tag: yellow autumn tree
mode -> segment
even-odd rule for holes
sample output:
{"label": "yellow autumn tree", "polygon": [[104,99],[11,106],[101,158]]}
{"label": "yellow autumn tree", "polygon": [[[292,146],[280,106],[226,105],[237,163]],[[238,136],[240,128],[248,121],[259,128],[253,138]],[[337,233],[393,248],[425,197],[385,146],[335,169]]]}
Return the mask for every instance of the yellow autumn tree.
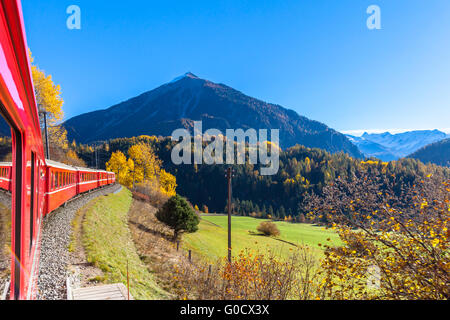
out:
{"label": "yellow autumn tree", "polygon": [[117,181],[121,184],[131,188],[133,185],[133,179],[134,163],[132,159],[127,159],[125,155],[122,152],[118,151],[113,153],[110,159],[106,164],[107,171],[115,172]]}
{"label": "yellow autumn tree", "polygon": [[128,156],[133,160],[134,164],[134,180],[136,183],[140,183],[146,180],[155,180],[160,171],[161,161],[157,157],[149,145],[143,143],[139,143],[129,148],[128,152]]}
{"label": "yellow autumn tree", "polygon": [[177,188],[176,180],[175,176],[167,172],[163,169],[162,169],[159,174],[159,182],[161,191],[169,197],[175,196],[176,194],[176,186]]}
{"label": "yellow autumn tree", "polygon": [[[54,83],[51,75],[46,75],[44,71],[39,69],[36,65],[32,65],[32,75],[34,86],[37,105],[40,115],[41,127],[44,127],[42,112],[47,112],[47,122],[49,133],[49,139],[52,144],[55,143],[64,148],[68,148],[67,136],[67,132],[60,124],[64,117],[64,113],[62,109],[64,102],[61,96],[61,86]],[[35,60],[30,53],[31,64]]]}
{"label": "yellow autumn tree", "polygon": [[176,177],[161,168],[162,163],[149,145],[143,142],[139,142],[128,149],[128,160],[122,152],[118,151],[113,153],[110,159],[106,164],[107,170],[112,171],[116,173],[118,182],[143,194],[147,195],[154,200],[157,199],[162,203],[169,198],[176,195]]}
{"label": "yellow autumn tree", "polygon": [[131,188],[133,185],[133,177],[132,173],[134,172],[134,162],[131,158],[127,160],[127,166],[128,172],[124,179],[124,180],[123,184],[128,187]]}
{"label": "yellow autumn tree", "polygon": [[[67,132],[61,124],[64,117],[63,107],[64,101],[61,95],[61,86],[54,83],[51,75],[46,75],[46,73],[35,65],[33,65],[34,59],[29,50],[30,60],[32,64],[31,68],[33,81],[41,128],[44,128],[44,119],[43,112],[46,113],[48,132],[48,136],[50,153],[50,157],[54,160],[66,163],[67,164],[81,166],[85,166],[84,160],[83,162],[74,151],[70,152],[69,147],[69,143],[67,137]],[[45,140],[45,130],[42,134]]]}

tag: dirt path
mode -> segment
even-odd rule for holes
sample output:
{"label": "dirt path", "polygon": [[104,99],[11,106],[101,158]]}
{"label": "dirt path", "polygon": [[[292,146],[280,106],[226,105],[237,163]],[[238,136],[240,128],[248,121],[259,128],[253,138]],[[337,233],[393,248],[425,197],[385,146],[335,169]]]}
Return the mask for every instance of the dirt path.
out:
{"label": "dirt path", "polygon": [[68,271],[69,269],[71,284],[73,289],[84,287],[93,286],[101,282],[103,277],[103,272],[91,263],[87,262],[87,260],[83,244],[82,245],[83,231],[82,224],[84,220],[86,212],[88,212],[91,207],[95,205],[96,201],[94,200],[78,211],[72,223],[73,228],[71,242],[69,246],[69,258]]}

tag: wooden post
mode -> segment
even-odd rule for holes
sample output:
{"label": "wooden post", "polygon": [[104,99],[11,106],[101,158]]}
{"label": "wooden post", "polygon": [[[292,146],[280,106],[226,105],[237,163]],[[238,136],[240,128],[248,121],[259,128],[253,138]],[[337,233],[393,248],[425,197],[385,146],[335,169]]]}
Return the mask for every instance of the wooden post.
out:
{"label": "wooden post", "polygon": [[231,262],[231,252],[232,248],[231,241],[231,201],[232,197],[231,192],[232,192],[231,188],[232,184],[231,185],[232,177],[232,171],[231,167],[227,169],[228,191],[228,260],[230,264]]}
{"label": "wooden post", "polygon": [[189,250],[188,257],[189,262],[191,262],[192,256],[192,254],[191,250]]}
{"label": "wooden post", "polygon": [[177,241],[177,253],[179,250],[180,241]]}
{"label": "wooden post", "polygon": [[129,275],[129,268],[128,259],[127,261],[127,288],[128,300],[130,300],[130,290]]}

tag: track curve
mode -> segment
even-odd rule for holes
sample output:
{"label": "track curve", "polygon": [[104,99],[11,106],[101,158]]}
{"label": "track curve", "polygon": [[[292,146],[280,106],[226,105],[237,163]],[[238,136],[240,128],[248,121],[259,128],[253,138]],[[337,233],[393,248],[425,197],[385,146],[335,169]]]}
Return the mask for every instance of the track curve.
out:
{"label": "track curve", "polygon": [[100,196],[115,192],[121,187],[118,185],[112,185],[85,195],[70,202],[67,205],[56,210],[51,214],[45,217],[43,224],[40,255],[40,266],[38,280],[38,290],[36,298],[40,300],[65,300],[67,295],[66,280],[69,275],[68,266],[70,260],[68,248],[71,240],[72,228],[71,224],[78,210],[85,206],[90,201]]}

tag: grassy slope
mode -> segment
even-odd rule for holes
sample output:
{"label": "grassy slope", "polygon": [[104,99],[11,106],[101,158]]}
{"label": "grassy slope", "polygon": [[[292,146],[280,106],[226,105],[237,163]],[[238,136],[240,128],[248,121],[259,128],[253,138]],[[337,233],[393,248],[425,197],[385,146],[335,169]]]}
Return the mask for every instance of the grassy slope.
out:
{"label": "grassy slope", "polygon": [[[252,235],[247,231],[256,231],[257,226],[264,220],[247,217],[232,217],[232,247],[234,255],[246,248],[259,249],[263,251],[268,247],[282,255],[286,255],[293,246],[280,240],[283,240],[300,245],[303,244],[310,246],[318,256],[322,256],[322,251],[318,245],[327,243],[327,239],[330,238],[332,244],[340,244],[338,235],[330,230],[308,224],[295,224],[284,222],[276,222],[281,234],[279,240],[258,235]],[[203,216],[199,227],[199,231],[193,234],[188,234],[184,235],[184,245],[210,260],[214,260],[226,256],[227,248],[227,216]]]}
{"label": "grassy slope", "polygon": [[94,205],[87,211],[85,219],[83,223],[83,244],[85,248],[88,261],[93,263],[105,273],[107,283],[116,283],[121,282],[127,285],[127,259],[129,264],[130,286],[131,293],[135,299],[165,299],[166,293],[157,286],[154,279],[143,262],[139,258],[128,227],[128,213],[132,199],[130,191],[126,189],[117,194],[111,194],[94,200]]}

